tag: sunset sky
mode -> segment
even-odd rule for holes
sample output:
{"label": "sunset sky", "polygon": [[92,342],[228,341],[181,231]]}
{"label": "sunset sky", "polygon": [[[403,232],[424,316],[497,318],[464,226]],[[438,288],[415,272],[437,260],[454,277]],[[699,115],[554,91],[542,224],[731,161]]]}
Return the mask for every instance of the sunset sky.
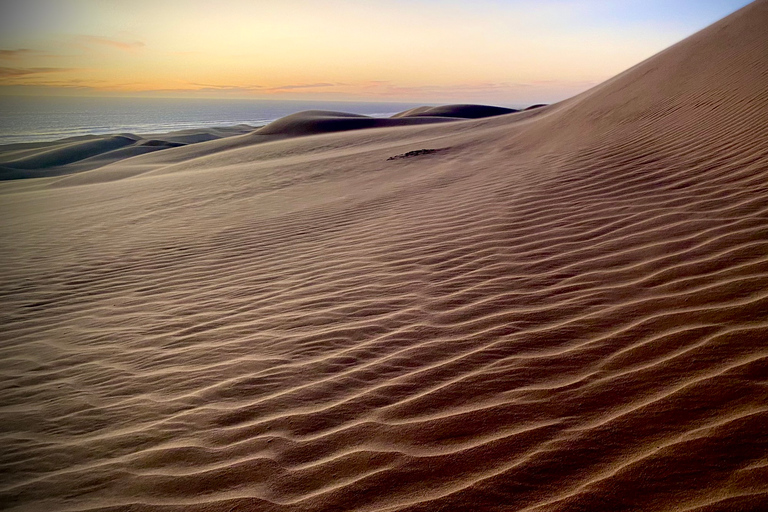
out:
{"label": "sunset sky", "polygon": [[408,101],[468,101],[506,103],[549,102],[565,98],[607,79],[750,2],[741,0],[482,0],[471,1],[405,0],[2,0],[0,18],[0,94],[99,95]]}

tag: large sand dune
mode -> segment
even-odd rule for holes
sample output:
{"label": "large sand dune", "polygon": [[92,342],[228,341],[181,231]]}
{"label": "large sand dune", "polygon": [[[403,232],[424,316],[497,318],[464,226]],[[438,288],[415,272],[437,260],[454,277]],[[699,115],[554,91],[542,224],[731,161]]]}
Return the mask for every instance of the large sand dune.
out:
{"label": "large sand dune", "polygon": [[571,100],[544,108],[479,120],[367,129],[267,140],[254,133],[134,157],[80,174],[3,183],[0,187],[2,274],[0,507],[10,510],[259,511],[613,510],[716,511],[768,510],[768,29],[768,1],[761,0],[617,77]]}

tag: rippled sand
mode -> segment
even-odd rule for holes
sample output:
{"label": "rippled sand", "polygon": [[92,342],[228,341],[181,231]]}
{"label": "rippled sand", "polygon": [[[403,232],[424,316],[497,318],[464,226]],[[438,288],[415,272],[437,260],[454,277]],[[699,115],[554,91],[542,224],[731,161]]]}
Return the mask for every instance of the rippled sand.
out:
{"label": "rippled sand", "polygon": [[558,105],[488,119],[328,133],[263,142],[248,134],[141,155],[69,176],[7,182],[0,185],[1,282],[0,389],[0,508],[17,511],[150,510],[218,511],[657,510],[720,511],[768,509],[768,29],[768,2],[762,0],[590,91]]}

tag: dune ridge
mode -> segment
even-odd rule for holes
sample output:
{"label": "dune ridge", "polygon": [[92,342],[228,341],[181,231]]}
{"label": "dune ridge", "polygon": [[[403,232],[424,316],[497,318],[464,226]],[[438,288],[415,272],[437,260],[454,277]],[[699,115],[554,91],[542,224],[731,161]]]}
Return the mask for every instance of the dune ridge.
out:
{"label": "dune ridge", "polygon": [[[0,186],[3,246],[0,421],[0,502],[6,510],[258,511],[609,510],[758,511],[768,507],[768,139],[768,1],[760,0],[607,82],[561,104],[477,120],[323,133],[264,141],[254,133],[129,159],[77,175]],[[388,157],[439,147],[441,152],[388,161]]]}
{"label": "dune ridge", "polygon": [[[0,147],[0,180],[51,177],[90,171],[115,164],[125,167],[123,160],[166,149],[227,139],[219,144],[207,144],[189,151],[179,151],[164,155],[159,159],[147,159],[147,165],[141,158],[132,160],[130,166],[141,168],[154,162],[175,162],[187,160],[196,155],[208,155],[256,143],[268,142],[286,138],[369,128],[419,125],[496,116],[517,112],[512,109],[481,105],[445,105],[438,107],[421,107],[396,114],[388,118],[376,118],[364,115],[330,111],[310,110],[286,116],[264,126],[256,127],[245,125],[226,127],[184,130],[162,134],[145,135],[121,134],[102,136],[84,136],[46,143],[14,144]],[[119,173],[120,178],[125,177],[125,173]]]}
{"label": "dune ridge", "polygon": [[394,115],[393,118],[426,117],[441,117],[454,118],[475,119],[515,113],[519,110],[508,108],[484,105],[462,104],[430,107],[419,107],[402,112]]}

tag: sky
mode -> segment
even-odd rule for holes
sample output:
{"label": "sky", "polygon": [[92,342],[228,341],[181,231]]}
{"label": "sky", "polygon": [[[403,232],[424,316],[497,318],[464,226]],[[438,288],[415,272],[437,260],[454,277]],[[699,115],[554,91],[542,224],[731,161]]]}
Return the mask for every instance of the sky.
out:
{"label": "sky", "polygon": [[0,0],[0,95],[157,96],[182,97],[443,102],[476,102],[501,104],[548,103],[570,97],[617,74],[749,3],[739,0],[222,0]]}

